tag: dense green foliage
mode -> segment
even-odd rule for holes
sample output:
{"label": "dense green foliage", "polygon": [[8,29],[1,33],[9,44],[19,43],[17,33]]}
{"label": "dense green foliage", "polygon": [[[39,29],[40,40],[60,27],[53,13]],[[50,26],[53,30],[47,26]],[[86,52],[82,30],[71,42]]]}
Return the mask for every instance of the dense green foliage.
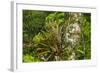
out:
{"label": "dense green foliage", "polygon": [[85,13],[65,12],[61,12],[45,11],[41,11],[27,10],[23,10],[23,62],[39,62],[44,61],[42,62],[51,61],[57,61],[74,60],[78,60],[91,59],[91,14],[89,13]]}

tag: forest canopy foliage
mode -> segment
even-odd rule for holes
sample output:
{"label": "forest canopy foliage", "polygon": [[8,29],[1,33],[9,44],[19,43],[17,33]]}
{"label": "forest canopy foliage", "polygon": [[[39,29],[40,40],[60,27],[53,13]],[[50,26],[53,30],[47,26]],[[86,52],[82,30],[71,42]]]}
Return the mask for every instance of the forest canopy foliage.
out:
{"label": "forest canopy foliage", "polygon": [[23,10],[23,58],[23,62],[27,63],[32,62],[40,62],[55,61],[59,61],[76,60],[80,60],[91,59],[91,14],[89,13],[71,12],[65,12],[49,11],[45,11],[27,10]]}

